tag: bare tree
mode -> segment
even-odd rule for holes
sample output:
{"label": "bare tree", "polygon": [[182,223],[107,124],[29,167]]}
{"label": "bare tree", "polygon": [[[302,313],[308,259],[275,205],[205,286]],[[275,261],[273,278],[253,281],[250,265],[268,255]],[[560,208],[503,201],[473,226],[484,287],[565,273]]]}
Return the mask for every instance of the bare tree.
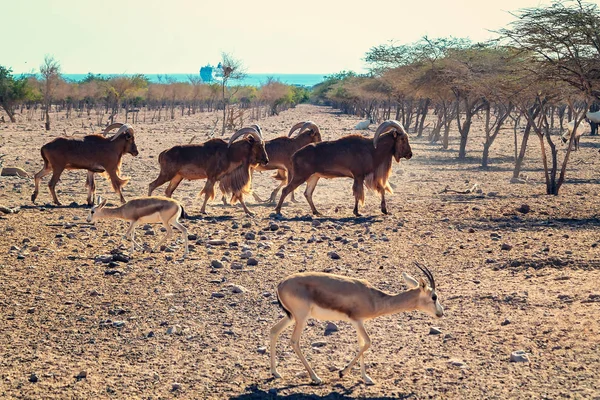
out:
{"label": "bare tree", "polygon": [[238,90],[227,91],[227,86],[230,81],[243,79],[246,75],[242,62],[240,60],[236,59],[229,53],[222,53],[221,68],[222,75],[221,88],[223,105],[222,136],[225,134],[226,126],[227,126],[226,119],[230,99]]}
{"label": "bare tree", "polygon": [[45,128],[47,131],[51,129],[50,124],[50,117],[49,113],[51,105],[52,96],[60,78],[60,64],[52,55],[45,55],[44,62],[40,67],[40,72],[43,78],[43,98],[45,109]]}

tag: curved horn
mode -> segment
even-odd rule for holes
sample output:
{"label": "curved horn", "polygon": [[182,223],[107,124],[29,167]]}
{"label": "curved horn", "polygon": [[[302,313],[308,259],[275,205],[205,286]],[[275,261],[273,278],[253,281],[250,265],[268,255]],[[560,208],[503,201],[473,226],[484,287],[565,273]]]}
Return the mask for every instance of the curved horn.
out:
{"label": "curved horn", "polygon": [[128,124],[122,124],[122,125],[117,132],[111,139],[112,142],[122,134],[130,129],[133,130],[133,128]]}
{"label": "curved horn", "polygon": [[425,274],[429,281],[433,292],[434,290],[435,292],[435,282],[433,276],[429,270],[425,267],[420,265],[420,264],[415,261],[414,264]]}
{"label": "curved horn", "polygon": [[289,136],[290,138],[294,131],[295,131],[299,129],[307,122],[310,122],[308,121],[304,122],[304,121],[296,124],[291,128],[288,134],[288,138]]}
{"label": "curved horn", "polygon": [[378,127],[376,132],[375,132],[373,140],[374,146],[376,149],[379,137],[381,134],[386,133],[392,130],[392,129],[396,129],[399,133],[407,134],[406,133],[404,129],[397,121],[393,120],[389,120],[384,122]]}
{"label": "curved horn", "polygon": [[262,130],[258,124],[254,124],[250,126],[255,129],[258,133],[261,138],[263,137],[262,134]]}
{"label": "curved horn", "polygon": [[107,133],[114,129],[122,127],[124,124],[122,123],[116,122],[106,127],[102,133],[105,137]]}
{"label": "curved horn", "polygon": [[235,140],[241,136],[252,135],[257,141],[262,142],[262,138],[256,129],[252,127],[246,127],[248,128],[243,128],[235,132],[230,139],[228,145],[229,148],[231,145]]}
{"label": "curved horn", "polygon": [[319,129],[317,125],[314,122],[310,121],[306,121],[298,133],[298,136],[307,130],[312,129],[310,130],[318,131]]}

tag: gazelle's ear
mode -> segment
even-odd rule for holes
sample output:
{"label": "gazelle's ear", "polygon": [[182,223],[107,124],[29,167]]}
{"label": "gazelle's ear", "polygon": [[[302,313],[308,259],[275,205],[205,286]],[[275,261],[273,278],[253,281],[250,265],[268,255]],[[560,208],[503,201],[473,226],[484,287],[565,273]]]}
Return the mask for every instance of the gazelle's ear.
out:
{"label": "gazelle's ear", "polygon": [[402,276],[409,288],[415,288],[419,286],[419,282],[416,279],[409,275],[403,272],[402,275]]}

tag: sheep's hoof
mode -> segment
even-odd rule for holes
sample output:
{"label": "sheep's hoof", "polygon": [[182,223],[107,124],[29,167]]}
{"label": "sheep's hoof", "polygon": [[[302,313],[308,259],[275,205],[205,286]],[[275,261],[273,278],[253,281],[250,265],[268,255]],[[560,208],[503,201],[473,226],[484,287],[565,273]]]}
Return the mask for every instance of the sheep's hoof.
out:
{"label": "sheep's hoof", "polygon": [[366,374],[363,378],[364,381],[366,385],[375,385],[375,382],[367,375]]}
{"label": "sheep's hoof", "polygon": [[320,385],[322,384],[322,380],[317,376],[316,376],[312,378],[312,384],[315,385]]}

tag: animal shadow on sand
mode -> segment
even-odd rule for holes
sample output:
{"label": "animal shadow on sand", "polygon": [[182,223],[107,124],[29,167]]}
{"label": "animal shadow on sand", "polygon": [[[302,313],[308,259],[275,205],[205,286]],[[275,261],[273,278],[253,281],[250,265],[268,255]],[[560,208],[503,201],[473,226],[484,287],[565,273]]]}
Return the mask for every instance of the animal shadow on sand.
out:
{"label": "animal shadow on sand", "polygon": [[[313,387],[310,383],[299,385],[288,385],[266,391],[258,388],[257,385],[251,385],[245,388],[247,393],[230,397],[230,400],[256,400],[260,399],[295,400],[311,399],[312,400],[347,400],[354,399],[358,397],[363,399],[378,400],[407,399],[416,397],[415,393],[398,393],[391,396],[379,396],[373,397],[365,396],[361,394],[353,395],[354,390],[359,387],[364,386],[361,384],[357,384],[347,387],[339,383],[332,386],[339,390],[323,395],[305,393],[298,393],[281,395],[277,392],[284,390],[304,387],[308,388]],[[266,381],[273,381],[273,378]]]}

